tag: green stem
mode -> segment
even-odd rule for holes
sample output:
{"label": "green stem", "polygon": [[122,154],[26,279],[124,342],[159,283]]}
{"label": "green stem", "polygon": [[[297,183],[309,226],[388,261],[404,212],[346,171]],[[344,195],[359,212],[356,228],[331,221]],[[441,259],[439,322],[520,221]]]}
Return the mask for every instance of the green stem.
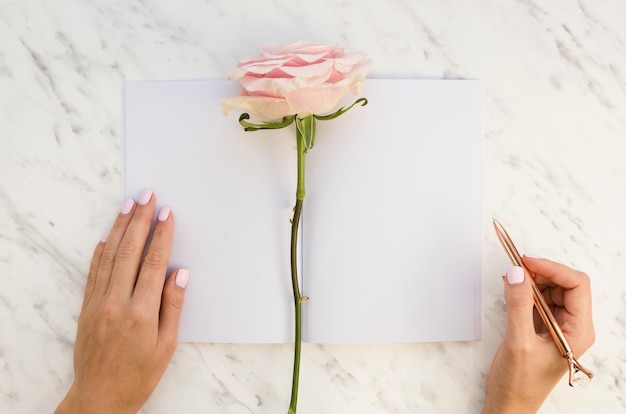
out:
{"label": "green stem", "polygon": [[295,314],[295,326],[294,357],[292,383],[291,397],[288,414],[295,414],[297,405],[299,378],[300,365],[302,341],[302,305],[303,299],[300,292],[298,277],[298,263],[297,246],[299,226],[303,203],[306,194],[305,189],[304,180],[306,147],[302,133],[298,130],[296,131],[297,147],[297,181],[296,200],[293,217],[291,222],[292,226],[291,231],[291,272]]}
{"label": "green stem", "polygon": [[239,123],[248,131],[256,131],[262,129],[273,129],[284,128],[295,121],[296,125],[297,157],[297,178],[296,201],[292,220],[291,239],[291,273],[295,313],[295,339],[291,399],[288,414],[295,414],[297,405],[302,337],[302,303],[309,298],[301,296],[298,278],[297,243],[299,226],[303,203],[306,194],[305,187],[305,153],[314,146],[316,131],[316,120],[324,121],[333,119],[348,111],[357,104],[366,105],[368,99],[360,98],[347,108],[343,107],[329,115],[322,116],[309,114],[301,116],[296,114],[284,117],[281,121],[273,122],[265,122],[258,124],[248,122],[249,116],[246,112],[240,116]]}
{"label": "green stem", "polygon": [[291,243],[291,270],[295,312],[295,328],[294,357],[292,383],[291,399],[288,414],[295,414],[296,410],[298,394],[299,376],[301,354],[302,334],[302,297],[299,290],[297,268],[297,241],[299,224],[302,208],[303,200],[297,198],[294,210],[294,215],[292,220]]}

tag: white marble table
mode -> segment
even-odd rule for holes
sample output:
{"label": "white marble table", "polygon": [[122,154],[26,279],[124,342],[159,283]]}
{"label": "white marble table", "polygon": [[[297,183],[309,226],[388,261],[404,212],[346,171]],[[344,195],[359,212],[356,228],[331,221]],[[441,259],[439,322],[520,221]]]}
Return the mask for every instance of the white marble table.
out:
{"label": "white marble table", "polygon": [[[504,329],[501,275],[509,266],[490,228],[492,214],[510,224],[520,248],[564,262],[588,272],[592,277],[597,343],[582,359],[598,376],[585,390],[571,390],[563,380],[543,406],[542,413],[617,413],[626,411],[626,166],[626,4],[621,0],[490,1],[486,0],[288,1],[179,0],[109,1],[56,0],[0,1],[0,361],[0,413],[50,413],[72,381],[72,346],[87,267],[93,247],[116,214],[120,199],[121,83],[127,79],[219,79],[238,58],[256,53],[256,46],[274,41],[310,40],[341,43],[349,50],[365,49],[374,61],[371,78],[473,78],[485,81],[484,200],[485,340],[480,342],[357,346],[305,345],[299,413],[478,413],[482,409],[485,376]],[[292,346],[180,344],[165,376],[144,409],[144,413],[274,413],[287,412]]]}

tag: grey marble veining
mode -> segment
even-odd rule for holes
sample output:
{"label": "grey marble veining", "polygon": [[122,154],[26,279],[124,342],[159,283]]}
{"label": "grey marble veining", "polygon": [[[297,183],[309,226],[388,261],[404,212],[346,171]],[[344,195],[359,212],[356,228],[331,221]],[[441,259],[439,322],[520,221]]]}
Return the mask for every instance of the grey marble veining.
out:
{"label": "grey marble veining", "polygon": [[[307,344],[304,349],[299,413],[479,413],[482,407],[485,375],[503,332],[504,316],[500,276],[509,266],[490,229],[490,218],[495,215],[508,225],[521,249],[559,260],[588,272],[592,276],[597,343],[582,359],[598,376],[586,389],[572,390],[562,381],[543,406],[541,413],[617,413],[626,411],[626,217],[626,25],[626,3],[620,0],[489,1],[485,0],[306,1],[146,0],[136,2],[60,0],[54,2],[7,0],[0,2],[0,267],[3,275],[0,293],[0,413],[52,412],[72,380],[72,346],[86,272],[94,245],[117,213],[120,195],[121,81],[128,79],[220,79],[239,57],[255,54],[258,44],[304,40],[342,43],[348,50],[365,49],[374,61],[371,78],[471,78],[484,80],[484,216],[485,340],[481,342],[359,346]],[[149,413],[275,413],[287,410],[292,346],[181,344],[164,378],[142,412]]]}

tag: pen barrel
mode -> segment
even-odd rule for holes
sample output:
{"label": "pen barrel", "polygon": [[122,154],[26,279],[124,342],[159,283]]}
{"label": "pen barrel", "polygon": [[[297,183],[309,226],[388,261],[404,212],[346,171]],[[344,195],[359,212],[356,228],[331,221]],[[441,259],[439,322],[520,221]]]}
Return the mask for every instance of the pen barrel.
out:
{"label": "pen barrel", "polygon": [[573,386],[575,382],[580,381],[580,378],[576,379],[575,376],[578,372],[582,372],[589,379],[593,378],[593,373],[580,365],[573,355],[573,353],[563,333],[550,308],[546,302],[541,291],[535,282],[534,277],[529,270],[524,264],[520,255],[503,226],[494,218],[493,222],[496,233],[503,247],[514,265],[522,267],[531,275],[530,279],[535,307],[540,315],[552,338],[563,358],[567,360],[569,371],[569,385]]}
{"label": "pen barrel", "polygon": [[[571,348],[565,338],[554,316],[544,298],[533,277],[531,275],[531,284],[533,292],[533,298],[536,308],[547,328],[562,356],[565,358],[572,356]],[[502,245],[510,259],[513,265],[523,267],[528,274],[532,274],[529,270],[523,263],[521,256],[504,228],[498,221],[494,219],[493,223],[497,235]]]}

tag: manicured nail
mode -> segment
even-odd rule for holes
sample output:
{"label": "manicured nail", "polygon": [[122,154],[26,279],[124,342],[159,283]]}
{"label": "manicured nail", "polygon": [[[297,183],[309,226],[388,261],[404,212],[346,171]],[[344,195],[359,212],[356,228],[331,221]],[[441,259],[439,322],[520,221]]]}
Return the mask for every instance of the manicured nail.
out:
{"label": "manicured nail", "polygon": [[144,191],[140,196],[139,200],[139,204],[144,205],[148,204],[151,198],[152,198],[153,192],[150,190],[144,190]]}
{"label": "manicured nail", "polygon": [[158,216],[158,220],[161,221],[166,221],[169,216],[171,211],[169,207],[165,206],[163,206],[160,210]]}
{"label": "manicured nail", "polygon": [[175,279],[175,284],[181,288],[185,288],[187,285],[189,277],[189,271],[186,269],[179,269],[177,272]]}
{"label": "manicured nail", "polygon": [[513,285],[523,283],[524,279],[524,270],[522,267],[518,266],[513,266],[508,270],[506,275],[507,277],[507,281],[509,285]]}
{"label": "manicured nail", "polygon": [[105,243],[107,241],[110,234],[110,229],[106,231],[103,235],[100,241],[103,243]]}
{"label": "manicured nail", "polygon": [[128,214],[132,209],[135,203],[133,199],[129,198],[124,202],[124,203],[121,209],[121,214]]}
{"label": "manicured nail", "polygon": [[543,258],[539,255],[534,254],[530,253],[525,253],[524,256],[525,257],[539,259]]}

